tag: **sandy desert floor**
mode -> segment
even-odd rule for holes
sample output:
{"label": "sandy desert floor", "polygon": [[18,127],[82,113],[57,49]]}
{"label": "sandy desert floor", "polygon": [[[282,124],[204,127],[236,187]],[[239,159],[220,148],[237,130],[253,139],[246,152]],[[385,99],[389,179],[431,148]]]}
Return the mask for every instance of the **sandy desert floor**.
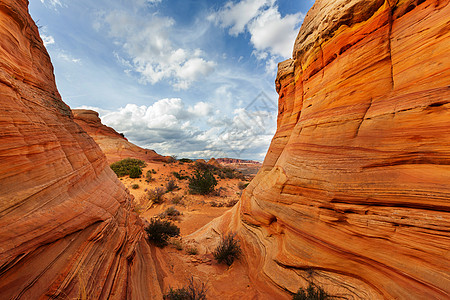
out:
{"label": "sandy desert floor", "polygon": [[[175,178],[172,172],[190,176],[194,171],[194,163],[176,163],[150,162],[143,170],[142,178],[131,180],[128,176],[119,178],[135,197],[135,209],[146,222],[165,211],[168,207],[174,207],[181,212],[181,216],[173,222],[180,228],[181,234],[180,239],[173,239],[165,248],[152,247],[153,254],[157,262],[158,273],[163,275],[160,283],[165,293],[171,288],[179,288],[186,285],[191,276],[196,283],[205,283],[207,290],[208,299],[272,299],[269,294],[251,284],[248,272],[244,261],[235,261],[230,268],[223,264],[218,264],[211,253],[203,253],[193,254],[189,250],[195,248],[187,236],[199,229],[232,208],[232,204],[238,202],[242,191],[238,188],[239,182],[248,183],[248,180],[235,179],[218,179],[216,190],[221,189],[220,195],[189,195],[188,180],[180,180]],[[160,204],[153,204],[145,198],[148,191],[159,187],[164,188],[169,180],[175,180],[178,187],[175,191],[168,192],[163,196],[164,202]],[[150,182],[145,181],[145,175],[150,169],[155,171]],[[180,204],[173,204],[173,199],[179,200]],[[139,188],[131,188],[137,184]]]}

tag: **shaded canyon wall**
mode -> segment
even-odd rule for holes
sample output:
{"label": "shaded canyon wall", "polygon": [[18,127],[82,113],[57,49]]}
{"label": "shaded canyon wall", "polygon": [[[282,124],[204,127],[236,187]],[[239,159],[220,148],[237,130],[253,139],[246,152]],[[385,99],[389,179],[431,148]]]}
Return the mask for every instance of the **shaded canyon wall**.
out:
{"label": "shaded canyon wall", "polygon": [[74,121],[69,107],[63,103],[56,87],[50,59],[39,36],[38,30],[28,12],[28,0],[1,0],[0,6],[0,299],[77,299],[158,299],[162,297],[149,247],[144,238],[140,219],[132,211],[131,196],[109,167],[106,158],[98,146]]}

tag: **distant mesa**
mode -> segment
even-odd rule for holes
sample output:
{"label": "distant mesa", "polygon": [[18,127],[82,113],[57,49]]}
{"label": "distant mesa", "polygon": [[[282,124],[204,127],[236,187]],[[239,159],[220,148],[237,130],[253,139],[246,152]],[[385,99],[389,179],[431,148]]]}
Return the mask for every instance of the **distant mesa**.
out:
{"label": "distant mesa", "polygon": [[142,148],[128,141],[126,137],[121,133],[119,133],[112,128],[102,124],[99,114],[96,111],[83,109],[71,109],[74,116],[74,121],[84,129],[95,141],[100,147],[105,154],[109,163],[112,163],[127,158],[135,158],[147,161],[165,161],[169,158],[158,154],[153,150]]}
{"label": "distant mesa", "polygon": [[262,166],[262,163],[258,161],[251,160],[247,160],[231,158],[219,158],[215,160],[218,162],[218,163],[227,165],[228,164],[249,164]]}

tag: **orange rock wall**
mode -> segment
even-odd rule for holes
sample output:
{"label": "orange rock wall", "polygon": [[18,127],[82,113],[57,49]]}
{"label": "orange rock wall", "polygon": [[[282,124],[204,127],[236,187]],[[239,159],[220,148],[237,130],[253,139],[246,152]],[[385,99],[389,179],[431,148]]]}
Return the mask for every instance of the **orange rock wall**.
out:
{"label": "orange rock wall", "polygon": [[330,294],[350,299],[447,299],[450,292],[450,213],[450,48],[449,1],[425,0],[338,0],[334,1],[318,0],[306,17],[295,44],[293,58],[280,64],[276,86],[279,96],[278,129],[273,139],[261,171],[245,191],[235,215],[241,221],[221,224],[229,229],[238,230],[247,253],[246,262],[254,271],[255,280],[271,282],[282,290],[293,292],[311,281],[324,287]]}
{"label": "orange rock wall", "polygon": [[105,154],[109,163],[112,163],[127,158],[135,158],[147,161],[166,161],[167,157],[162,156],[158,154],[153,150],[145,149],[133,144],[117,132],[112,128],[102,124],[97,112],[91,110],[77,109],[73,109],[74,121],[82,127],[95,141],[100,147]]}
{"label": "orange rock wall", "polygon": [[51,61],[39,36],[38,30],[28,12],[28,0],[0,0],[0,7],[0,299],[161,299],[161,294],[150,249],[144,238],[140,219],[132,211],[131,196],[109,167],[104,155],[96,144],[74,121],[69,107],[63,103],[56,88]]}

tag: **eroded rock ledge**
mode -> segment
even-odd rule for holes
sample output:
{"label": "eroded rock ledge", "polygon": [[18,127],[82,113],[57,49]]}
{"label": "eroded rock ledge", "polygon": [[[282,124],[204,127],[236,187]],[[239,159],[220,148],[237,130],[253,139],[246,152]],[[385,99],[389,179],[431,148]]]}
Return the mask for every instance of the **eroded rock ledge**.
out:
{"label": "eroded rock ledge", "polygon": [[109,163],[112,163],[127,158],[135,158],[147,161],[166,161],[167,157],[158,154],[153,150],[142,148],[128,141],[125,137],[114,130],[114,129],[103,124],[100,119],[98,113],[92,110],[78,109],[73,109],[74,121],[79,125],[89,134],[100,147],[107,159]]}
{"label": "eroded rock ledge", "polygon": [[319,0],[308,13],[296,41],[292,59],[280,64],[276,87],[279,94],[278,129],[273,139],[262,169],[244,193],[239,207],[196,234],[197,240],[207,242],[211,236],[225,230],[237,230],[246,253],[245,262],[253,271],[253,282],[261,284],[270,282],[281,291],[295,292],[310,281],[322,286],[331,294],[348,299],[445,299],[450,293],[449,233],[450,223],[450,80],[450,30],[448,19],[450,12],[449,1],[338,0],[334,1]]}
{"label": "eroded rock ledge", "polygon": [[98,146],[74,121],[69,107],[62,101],[55,84],[51,62],[39,35],[38,30],[27,11],[28,0],[0,0],[0,248],[0,299],[73,299],[87,297],[93,299],[161,299],[161,294],[150,249],[144,238],[140,219],[132,211],[131,196],[109,167],[105,157]]}

